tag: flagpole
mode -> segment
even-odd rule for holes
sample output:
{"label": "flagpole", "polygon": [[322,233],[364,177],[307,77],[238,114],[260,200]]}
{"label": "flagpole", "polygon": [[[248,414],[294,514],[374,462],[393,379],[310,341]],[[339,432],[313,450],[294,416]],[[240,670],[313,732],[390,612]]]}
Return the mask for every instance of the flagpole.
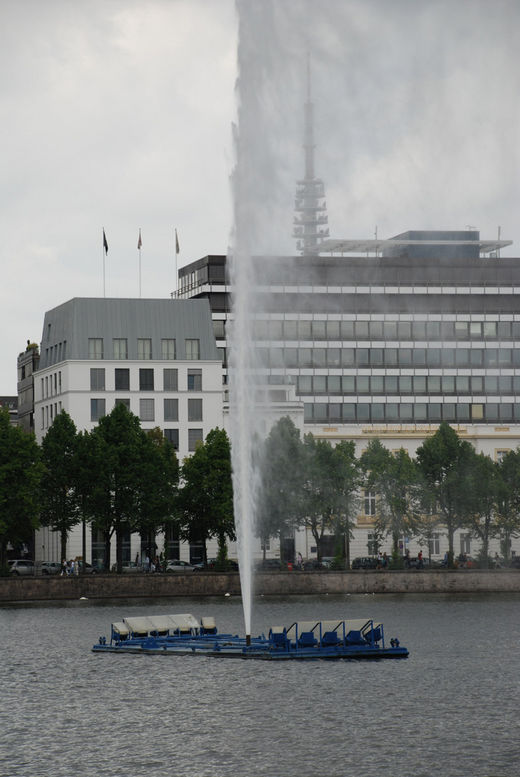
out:
{"label": "flagpole", "polygon": [[108,250],[108,246],[105,231],[103,226],[102,231],[102,246],[103,268],[103,297],[106,297],[105,262],[106,255]]}
{"label": "flagpole", "polygon": [[141,251],[142,245],[141,232],[141,228],[139,228],[139,234],[137,248],[138,246],[139,260],[139,298],[141,298],[141,292],[142,288],[141,277],[142,279],[141,272]]}
{"label": "flagpole", "polygon": [[175,258],[174,267],[174,294],[177,298],[178,286],[178,276],[177,261],[180,250],[179,248],[179,244],[177,232],[177,229],[175,229],[175,239],[174,254]]}

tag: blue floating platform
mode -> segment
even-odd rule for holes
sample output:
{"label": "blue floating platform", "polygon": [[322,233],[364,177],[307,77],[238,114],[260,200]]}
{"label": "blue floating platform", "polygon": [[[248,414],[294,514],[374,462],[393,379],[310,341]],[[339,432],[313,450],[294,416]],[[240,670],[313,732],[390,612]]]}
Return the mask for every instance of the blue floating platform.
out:
{"label": "blue floating platform", "polygon": [[128,618],[112,624],[110,640],[102,636],[92,649],[96,653],[103,653],[167,655],[191,655],[262,660],[318,660],[358,659],[369,660],[408,658],[409,650],[402,646],[397,638],[391,638],[389,647],[385,643],[383,625],[370,619],[296,621],[289,626],[273,626],[267,636],[249,637],[218,633],[214,619],[209,617],[202,618],[200,622],[190,614],[171,615]]}

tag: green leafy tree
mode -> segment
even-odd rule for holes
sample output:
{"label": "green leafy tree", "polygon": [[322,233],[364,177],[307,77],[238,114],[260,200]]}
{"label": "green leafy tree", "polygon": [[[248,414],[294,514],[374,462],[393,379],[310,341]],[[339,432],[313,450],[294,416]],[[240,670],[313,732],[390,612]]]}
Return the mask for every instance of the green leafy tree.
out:
{"label": "green leafy tree", "polygon": [[77,453],[76,486],[79,509],[83,522],[90,522],[93,533],[99,532],[103,538],[104,549],[103,560],[103,566],[108,572],[111,552],[111,540],[113,533],[111,510],[111,501],[106,495],[109,489],[109,481],[105,482],[105,462],[108,454],[106,442],[99,434],[95,435],[91,432],[83,431],[78,434],[77,441]]}
{"label": "green leafy tree", "polygon": [[506,563],[510,562],[512,538],[520,536],[520,447],[515,450],[508,452],[497,465],[496,498],[496,525],[501,541],[501,551]]}
{"label": "green leafy tree", "polygon": [[299,431],[288,416],[284,416],[274,424],[267,438],[260,446],[258,466],[260,474],[260,486],[258,494],[258,505],[255,531],[261,542],[265,559],[266,549],[271,538],[279,538],[281,547],[283,538],[292,535],[294,531],[302,522],[302,509],[303,445]]}
{"label": "green leafy tree", "polygon": [[41,483],[41,523],[60,534],[61,559],[67,559],[67,540],[71,529],[81,521],[81,515],[79,511],[77,481],[77,431],[74,422],[65,411],[60,411],[44,438],[41,445],[42,460],[44,467],[44,471]]}
{"label": "green leafy tree", "polygon": [[153,548],[155,544],[155,538],[158,531],[163,531],[166,535],[169,527],[176,519],[176,500],[178,491],[179,475],[179,464],[176,453],[171,443],[167,441],[159,427],[145,433],[143,444],[143,457],[140,475],[139,510],[134,528],[139,531],[149,548]]}
{"label": "green leafy tree", "polygon": [[377,439],[370,441],[361,458],[361,464],[365,473],[365,484],[367,489],[375,491],[378,496],[378,522],[381,529],[392,536],[392,555],[394,563],[397,563],[399,552],[399,538],[413,532],[416,520],[418,499],[417,488],[417,472],[414,462],[403,447],[393,454]]}
{"label": "green leafy tree", "polygon": [[43,471],[39,447],[35,441],[34,436],[11,424],[8,411],[0,408],[0,569],[5,569],[7,562],[7,547],[10,542],[13,546],[23,543],[31,544],[34,531],[39,525],[38,516],[40,491],[39,486]]}
{"label": "green leafy tree", "polygon": [[434,435],[426,440],[417,450],[416,457],[422,477],[423,501],[434,509],[446,529],[448,540],[448,563],[452,567],[454,555],[454,532],[464,524],[465,517],[468,513],[470,496],[468,470],[474,452],[470,443],[461,439],[449,424],[442,422]]}
{"label": "green leafy tree", "polygon": [[231,453],[229,439],[225,431],[217,428],[210,431],[204,442],[198,445],[192,456],[185,459],[181,469],[181,478],[182,486],[178,491],[177,504],[181,526],[181,537],[191,542],[200,540],[203,545],[204,562],[207,563],[207,540],[212,537],[217,537],[219,549],[219,560],[224,563],[226,556],[226,541],[236,539],[234,520],[231,463]]}
{"label": "green leafy tree", "polygon": [[342,441],[333,448],[333,469],[335,473],[335,490],[337,497],[337,502],[334,508],[334,515],[332,521],[336,542],[336,556],[340,562],[350,568],[350,541],[353,537],[353,529],[355,525],[356,516],[359,510],[359,488],[361,484],[361,470],[360,463],[355,454],[355,441]]}
{"label": "green leafy tree", "polygon": [[304,439],[303,449],[302,500],[302,513],[304,525],[310,530],[316,544],[318,560],[321,560],[323,552],[323,538],[327,532],[333,533],[336,539],[337,550],[336,554],[337,560],[345,561],[350,536],[355,504],[355,493],[358,483],[354,443],[344,442],[333,448],[329,441],[317,440],[309,433]]}
{"label": "green leafy tree", "polygon": [[439,532],[441,528],[439,516],[431,507],[428,503],[423,501],[422,497],[425,492],[419,485],[419,498],[422,503],[414,521],[414,526],[415,532],[421,546],[427,545],[428,549],[428,553],[431,561],[431,547],[432,549],[435,534]]}
{"label": "green leafy tree", "polygon": [[482,453],[478,454],[474,452],[470,459],[467,474],[468,482],[466,488],[469,496],[468,503],[468,511],[465,524],[481,541],[480,562],[485,569],[489,566],[489,540],[500,532],[495,519],[497,502],[500,488],[498,466],[490,457]]}
{"label": "green leafy tree", "polygon": [[333,519],[336,513],[337,497],[337,475],[334,464],[332,447],[328,441],[316,440],[311,433],[304,436],[303,453],[302,512],[304,524],[310,531],[316,544],[318,561],[321,561],[323,537],[327,531],[333,531]]}
{"label": "green leafy tree", "polygon": [[[122,570],[123,553],[122,552],[124,534],[138,526],[141,515],[141,495],[143,491],[143,473],[145,466],[145,453],[149,448],[138,418],[127,410],[123,404],[117,404],[110,414],[101,418],[98,425],[85,439],[87,450],[82,449],[85,455],[82,478],[83,488],[83,504],[92,522],[93,528],[102,531],[105,538],[105,569],[109,566],[111,537],[115,534],[116,540],[116,561],[118,573]],[[90,487],[87,491],[87,482]]]}

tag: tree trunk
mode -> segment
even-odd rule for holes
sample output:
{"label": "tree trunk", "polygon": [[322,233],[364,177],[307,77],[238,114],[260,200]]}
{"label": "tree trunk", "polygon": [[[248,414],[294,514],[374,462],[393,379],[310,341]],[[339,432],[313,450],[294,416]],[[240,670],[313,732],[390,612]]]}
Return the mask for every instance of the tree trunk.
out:
{"label": "tree trunk", "polygon": [[448,548],[448,563],[447,565],[450,569],[454,567],[454,529],[452,525],[450,520],[447,524]]}
{"label": "tree trunk", "polygon": [[311,528],[311,532],[316,543],[317,553],[317,560],[321,563],[322,556],[322,552],[321,541],[322,535],[319,534],[317,527]]}
{"label": "tree trunk", "polygon": [[393,558],[397,558],[398,557],[399,549],[399,535],[397,532],[393,532],[392,535],[392,554]]}
{"label": "tree trunk", "polygon": [[61,558],[62,561],[67,560],[67,537],[68,535],[66,530],[62,529],[60,533]]}
{"label": "tree trunk", "polygon": [[104,538],[104,560],[103,567],[106,572],[110,571],[111,542],[111,532],[107,530],[103,532]]}
{"label": "tree trunk", "polygon": [[[511,558],[511,536],[510,531],[504,530],[500,539],[500,547],[503,558],[507,565],[509,565]],[[1,567],[1,560],[0,565]]]}
{"label": "tree trunk", "polygon": [[0,542],[0,570],[4,569],[7,565],[7,542],[3,540],[1,541]]}
{"label": "tree trunk", "polygon": [[122,572],[123,554],[123,529],[119,524],[116,529],[116,570],[119,574]]}
{"label": "tree trunk", "polygon": [[482,538],[482,553],[481,551],[483,568],[488,569],[489,567],[489,533],[486,525]]}

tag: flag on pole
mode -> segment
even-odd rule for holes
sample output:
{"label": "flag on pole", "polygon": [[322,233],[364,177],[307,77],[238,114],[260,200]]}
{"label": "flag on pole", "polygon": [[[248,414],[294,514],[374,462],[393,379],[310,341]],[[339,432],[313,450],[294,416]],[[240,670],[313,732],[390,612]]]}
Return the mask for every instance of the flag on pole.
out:
{"label": "flag on pole", "polygon": [[108,244],[107,239],[105,234],[105,230],[103,228],[103,247],[106,255],[108,252]]}
{"label": "flag on pole", "polygon": [[178,255],[180,251],[178,237],[177,233],[177,229],[175,229],[175,251],[177,255]]}
{"label": "flag on pole", "polygon": [[138,250],[140,250],[142,246],[141,231],[141,229],[139,229],[139,234],[137,246]]}

